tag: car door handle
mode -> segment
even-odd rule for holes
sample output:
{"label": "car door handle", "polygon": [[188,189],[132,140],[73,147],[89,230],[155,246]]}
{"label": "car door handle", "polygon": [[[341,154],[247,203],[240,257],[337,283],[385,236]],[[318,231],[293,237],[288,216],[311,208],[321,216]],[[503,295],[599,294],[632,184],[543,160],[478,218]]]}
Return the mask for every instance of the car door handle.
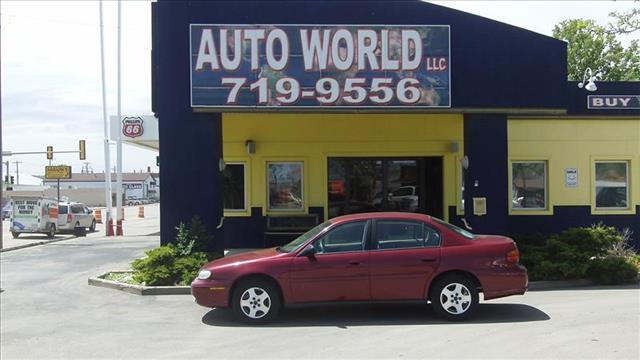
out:
{"label": "car door handle", "polygon": [[358,261],[352,260],[348,262],[349,265],[353,265],[356,266],[362,264]]}
{"label": "car door handle", "polygon": [[425,258],[421,259],[421,262],[434,262],[437,260],[434,258]]}

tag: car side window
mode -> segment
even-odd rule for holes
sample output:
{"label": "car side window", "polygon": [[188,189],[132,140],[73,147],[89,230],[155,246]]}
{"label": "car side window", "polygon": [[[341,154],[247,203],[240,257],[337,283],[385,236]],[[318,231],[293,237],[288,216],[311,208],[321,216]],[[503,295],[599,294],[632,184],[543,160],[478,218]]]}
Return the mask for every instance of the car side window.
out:
{"label": "car side window", "polygon": [[83,210],[84,210],[82,206],[80,205],[72,205],[71,208],[71,212],[74,214],[80,214],[84,212]]}
{"label": "car side window", "polygon": [[336,228],[331,230],[325,235],[314,243],[317,254],[323,254],[343,252],[363,251],[366,237],[366,221],[358,221],[341,225]]}
{"label": "car side window", "polygon": [[68,207],[65,205],[61,205],[60,204],[59,209],[58,213],[61,215],[69,213],[68,212]]}
{"label": "car side window", "polygon": [[373,248],[378,250],[397,249],[404,249],[428,247],[436,247],[440,245],[440,236],[438,232],[420,222],[401,220],[377,220],[375,228],[375,243]]}

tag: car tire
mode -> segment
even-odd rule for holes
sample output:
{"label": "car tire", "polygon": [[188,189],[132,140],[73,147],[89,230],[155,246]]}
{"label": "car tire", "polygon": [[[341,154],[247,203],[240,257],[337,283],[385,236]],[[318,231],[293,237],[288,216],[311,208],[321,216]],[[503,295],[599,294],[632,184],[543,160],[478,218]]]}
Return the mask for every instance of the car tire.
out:
{"label": "car tire", "polygon": [[90,227],[89,226],[89,231],[91,232],[95,232],[96,230],[96,222],[97,221],[93,220]]}
{"label": "car tire", "polygon": [[47,236],[49,238],[53,238],[55,237],[56,229],[55,225],[51,225],[49,229],[49,233],[48,231]]}
{"label": "car tire", "polygon": [[467,319],[476,310],[479,300],[479,296],[477,288],[474,282],[466,276],[460,275],[447,275],[435,281],[431,287],[429,296],[432,307],[437,316],[450,321],[459,321]]}
{"label": "car tire", "polygon": [[270,282],[259,279],[255,279],[242,282],[235,287],[232,297],[232,307],[234,314],[237,318],[245,323],[254,325],[267,323],[275,319],[282,305],[282,301],[279,289]]}
{"label": "car tire", "polygon": [[20,233],[18,232],[11,232],[13,238],[16,239],[19,237]]}

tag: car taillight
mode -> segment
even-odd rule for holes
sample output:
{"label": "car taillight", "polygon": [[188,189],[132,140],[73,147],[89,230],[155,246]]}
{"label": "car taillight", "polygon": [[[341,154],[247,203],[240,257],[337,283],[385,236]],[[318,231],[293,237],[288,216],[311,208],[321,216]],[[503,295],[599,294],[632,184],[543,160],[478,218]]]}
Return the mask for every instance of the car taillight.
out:
{"label": "car taillight", "polygon": [[519,251],[517,248],[506,253],[506,262],[509,264],[517,264],[519,261]]}
{"label": "car taillight", "polygon": [[73,215],[69,214],[67,216],[67,223],[73,222],[72,221],[72,216]]}

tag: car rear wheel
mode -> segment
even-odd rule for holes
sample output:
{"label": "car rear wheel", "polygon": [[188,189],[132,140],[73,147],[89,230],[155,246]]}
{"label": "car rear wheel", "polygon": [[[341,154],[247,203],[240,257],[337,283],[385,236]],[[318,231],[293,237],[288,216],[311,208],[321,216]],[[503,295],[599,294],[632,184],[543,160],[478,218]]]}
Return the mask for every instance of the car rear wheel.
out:
{"label": "car rear wheel", "polygon": [[96,222],[97,221],[93,220],[89,229],[90,232],[95,232],[96,228]]}
{"label": "car rear wheel", "polygon": [[477,306],[479,299],[478,291],[473,281],[466,277],[461,275],[448,275],[436,281],[433,285],[430,292],[430,300],[435,313],[440,317],[448,320],[457,321],[467,319],[473,312]]}
{"label": "car rear wheel", "polygon": [[232,305],[234,313],[238,319],[249,324],[262,324],[273,320],[277,315],[281,307],[282,302],[279,291],[274,285],[267,281],[257,279],[243,282],[235,288],[232,299]]}
{"label": "car rear wheel", "polygon": [[20,233],[18,232],[12,232],[12,236],[15,240],[16,239],[19,237]]}
{"label": "car rear wheel", "polygon": [[49,238],[54,238],[55,236],[56,229],[55,225],[51,225],[49,229],[49,233],[48,231],[47,236]]}

